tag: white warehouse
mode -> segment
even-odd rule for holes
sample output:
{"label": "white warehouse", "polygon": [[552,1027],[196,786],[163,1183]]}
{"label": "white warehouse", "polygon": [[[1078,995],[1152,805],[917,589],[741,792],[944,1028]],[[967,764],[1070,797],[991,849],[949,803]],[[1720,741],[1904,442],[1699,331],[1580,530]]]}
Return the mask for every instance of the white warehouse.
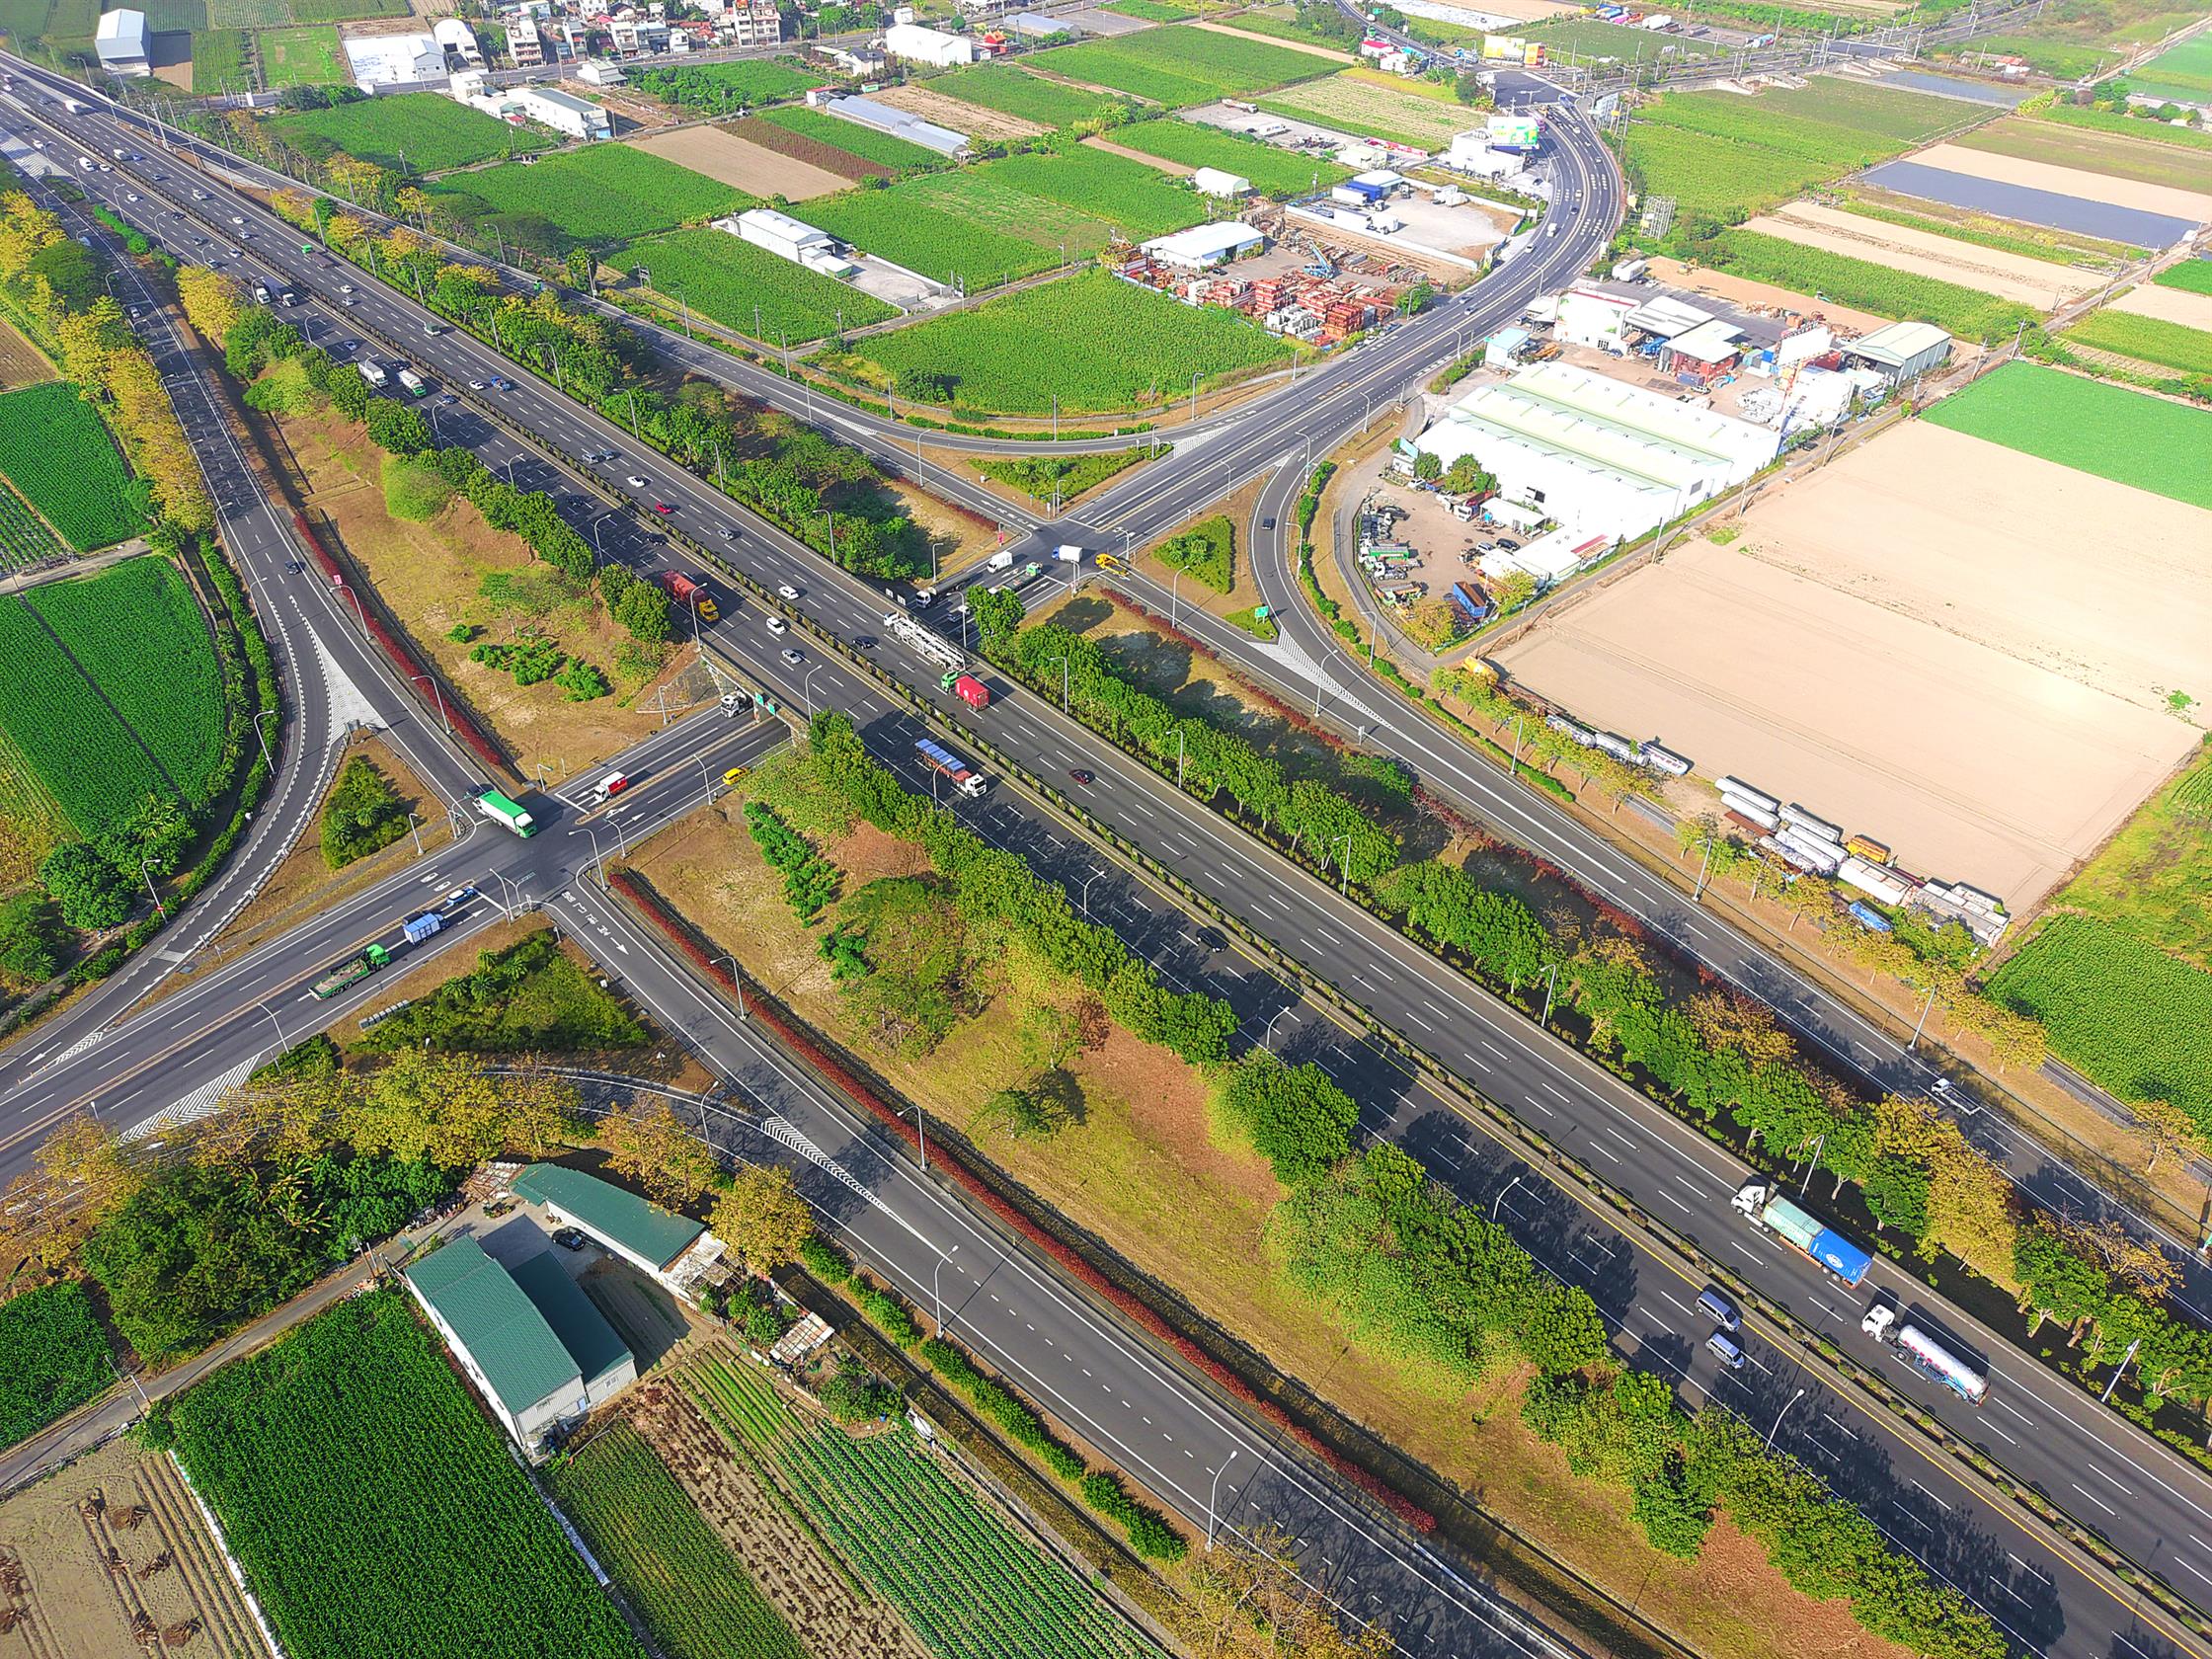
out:
{"label": "white warehouse", "polygon": [[1163,265],[1192,270],[1221,265],[1258,250],[1265,244],[1261,232],[1234,220],[1194,226],[1142,244],[1142,251]]}
{"label": "white warehouse", "polygon": [[502,104],[531,120],[566,136],[590,140],[602,140],[611,137],[611,120],[605,110],[579,97],[546,87],[518,86],[499,94]]}
{"label": "white warehouse", "polygon": [[910,24],[894,24],[884,35],[884,48],[892,57],[938,67],[973,64],[976,55],[974,43],[968,38]]}
{"label": "white warehouse", "polygon": [[846,276],[858,268],[840,252],[840,244],[827,232],[782,212],[767,208],[754,208],[734,216],[713,221],[714,227],[738,236],[741,240],[789,261],[834,276]]}
{"label": "white warehouse", "polygon": [[1224,170],[1210,167],[1199,167],[1191,177],[1192,186],[1201,194],[1217,198],[1233,198],[1249,194],[1253,188],[1249,179]]}
{"label": "white warehouse", "polygon": [[1501,500],[1536,507],[1576,537],[1633,538],[1751,477],[1776,457],[1777,432],[1556,361],[1522,369],[1505,382],[1482,385],[1454,404],[1419,436],[1417,447],[1449,464],[1466,454],[1497,478]]}
{"label": "white warehouse", "polygon": [[102,13],[99,18],[94,42],[101,69],[117,77],[143,78],[150,76],[146,15],[142,11],[123,9]]}

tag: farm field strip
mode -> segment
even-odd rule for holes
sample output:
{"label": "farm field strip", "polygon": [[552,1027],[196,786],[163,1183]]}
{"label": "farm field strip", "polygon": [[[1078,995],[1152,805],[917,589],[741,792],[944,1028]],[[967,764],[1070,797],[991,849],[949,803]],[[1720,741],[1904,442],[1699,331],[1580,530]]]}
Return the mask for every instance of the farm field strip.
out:
{"label": "farm field strip", "polygon": [[20,569],[47,558],[67,556],[68,549],[5,479],[0,479],[0,569]]}
{"label": "farm field strip", "polygon": [[0,724],[32,774],[54,798],[79,835],[88,835],[136,808],[148,794],[163,790],[165,782],[147,750],[82,675],[19,594],[0,599]]}
{"label": "farm field strip", "polygon": [[2113,179],[2199,193],[2212,193],[2212,151],[2197,151],[2171,144],[2160,144],[2108,132],[2086,130],[2028,118],[2009,118],[1953,140],[1968,149],[2016,157]]}
{"label": "farm field strip", "polygon": [[1466,109],[1377,84],[1348,70],[1276,93],[1261,101],[1263,109],[1363,135],[1385,138],[1431,150],[1445,149],[1456,134],[1475,126],[1481,117]]}
{"label": "farm field strip", "polygon": [[929,89],[970,104],[1051,127],[1067,127],[1084,120],[1097,119],[1117,105],[1117,99],[1051,81],[1010,64],[976,64],[924,82]]}
{"label": "farm field strip", "polygon": [[2102,274],[2009,254],[1803,201],[1746,220],[1744,230],[1826,251],[1884,264],[1898,271],[1962,284],[1983,292],[2048,309],[2102,285]]}
{"label": "farm field strip", "polygon": [[2076,169],[1947,142],[1868,171],[1868,181],[1892,190],[2147,249],[2168,248],[2212,215],[2212,195],[2090,174]]}
{"label": "farm field strip", "polygon": [[681,296],[691,309],[750,337],[767,342],[809,343],[845,328],[858,328],[900,315],[896,309],[851,286],[715,229],[687,229],[628,245],[620,258],[625,266],[649,269],[655,291],[670,297]]}
{"label": "farm field strip", "polygon": [[935,151],[853,121],[805,107],[791,107],[769,111],[758,118],[805,138],[834,147],[856,157],[900,173],[932,169],[945,165],[949,159]]}
{"label": "farm field strip", "polygon": [[1708,256],[1719,269],[1895,320],[1931,321],[1962,339],[1987,343],[2012,336],[2021,323],[2036,321],[2040,310],[1953,281],[1899,270],[1887,264],[1742,229],[1725,231],[1708,246]]}
{"label": "farm field strip", "polygon": [[2003,365],[1959,393],[1930,406],[1922,418],[2032,455],[2203,508],[2212,509],[2212,475],[2200,461],[2212,448],[2212,413],[2032,363],[2014,362]]}
{"label": "farm field strip", "polygon": [[510,163],[448,179],[435,188],[440,196],[473,198],[499,213],[538,214],[575,242],[590,243],[626,240],[756,206],[757,198],[672,162],[621,143],[601,143],[546,156],[533,164]]}
{"label": "farm field strip", "polygon": [[328,25],[304,25],[263,32],[255,41],[261,57],[264,84],[272,90],[292,86],[344,84],[348,77],[341,63],[342,56],[337,29]]}
{"label": "farm field strip", "polygon": [[467,166],[509,154],[544,149],[551,140],[436,93],[424,92],[363,100],[324,109],[273,117],[271,126],[296,144],[305,137],[319,140],[379,166],[421,174]]}
{"label": "farm field strip", "polygon": [[1079,82],[1111,88],[1174,108],[1212,101],[1224,96],[1265,91],[1325,72],[1331,60],[1262,40],[1202,30],[1188,25],[1173,25],[1131,35],[1049,49],[1032,59],[1035,66]]}
{"label": "farm field strip", "polygon": [[2173,369],[2185,374],[2212,376],[2212,332],[2148,315],[2110,309],[2094,312],[2066,330],[2062,338],[2143,362]]}
{"label": "farm field strip", "polygon": [[134,503],[131,477],[104,423],[71,381],[52,381],[0,394],[0,476],[4,476],[78,552],[89,552],[115,544],[137,532],[145,522],[143,511]]}
{"label": "farm field strip", "polygon": [[[2191,329],[2212,330],[2212,284],[2203,291],[2158,282],[2133,287],[2106,304],[2105,311],[2153,318]],[[2212,274],[2212,263],[2206,263],[2206,271]]]}

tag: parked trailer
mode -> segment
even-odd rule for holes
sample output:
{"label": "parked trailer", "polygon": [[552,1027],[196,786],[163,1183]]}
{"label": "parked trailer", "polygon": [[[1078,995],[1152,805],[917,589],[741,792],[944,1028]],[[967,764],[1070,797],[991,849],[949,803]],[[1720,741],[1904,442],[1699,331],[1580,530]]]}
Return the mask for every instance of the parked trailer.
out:
{"label": "parked trailer", "polygon": [[496,789],[486,789],[477,798],[478,809],[482,815],[525,839],[535,832],[534,821],[529,813],[516,802]]}
{"label": "parked trailer", "polygon": [[982,796],[986,786],[984,777],[976,772],[950,750],[928,738],[916,741],[915,748],[927,764],[935,771],[946,778],[963,793],[972,796]]}
{"label": "parked trailer", "polygon": [[1856,1288],[1872,1265],[1868,1253],[1831,1229],[1766,1182],[1757,1180],[1747,1183],[1732,1200],[1732,1206],[1745,1215],[1753,1224],[1778,1238],[1850,1286]]}
{"label": "parked trailer", "polygon": [[1731,776],[1724,776],[1718,780],[1717,786],[1723,794],[1732,794],[1756,804],[1767,814],[1778,814],[1781,804],[1778,798],[1767,794]]}
{"label": "parked trailer", "polygon": [[1864,927],[1873,932],[1887,934],[1893,932],[1893,925],[1885,915],[1863,901],[1853,901],[1848,908],[1850,914]]}
{"label": "parked trailer", "polygon": [[1979,1406],[1988,1395],[1988,1376],[1956,1355],[1937,1338],[1908,1320],[1900,1320],[1897,1310],[1876,1304],[1862,1319],[1862,1331],[1887,1345],[1902,1360],[1927,1378],[1948,1388],[1973,1405]]}

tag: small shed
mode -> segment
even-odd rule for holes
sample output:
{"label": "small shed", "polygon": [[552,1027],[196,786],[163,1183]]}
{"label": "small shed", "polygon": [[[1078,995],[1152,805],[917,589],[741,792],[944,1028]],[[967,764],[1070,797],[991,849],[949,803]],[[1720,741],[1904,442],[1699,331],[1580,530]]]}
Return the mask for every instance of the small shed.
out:
{"label": "small shed", "polygon": [[1923,322],[1904,321],[1891,323],[1864,336],[1843,349],[1847,363],[1869,367],[1893,385],[1908,381],[1938,366],[1948,358],[1953,344],[1950,336],[1938,326]]}
{"label": "small shed", "polygon": [[606,1249],[658,1281],[673,1287],[679,1266],[701,1241],[712,1238],[700,1223],[663,1209],[622,1188],[585,1172],[553,1164],[537,1163],[524,1167],[511,1187],[518,1198],[544,1207],[555,1223],[575,1225]]}
{"label": "small shed", "polygon": [[1263,234],[1249,226],[1234,221],[1200,225],[1143,243],[1143,251],[1163,265],[1194,270],[1219,265],[1257,250],[1265,244]]}
{"label": "small shed", "polygon": [[1200,166],[1192,176],[1192,185],[1202,194],[1217,198],[1233,198],[1249,194],[1253,188],[1249,179],[1216,168]]}
{"label": "small shed", "polygon": [[1708,381],[1723,373],[1736,362],[1741,353],[1741,330],[1714,318],[1671,339],[1661,348],[1660,360],[1665,371],[1681,376],[1693,376],[1701,381]]}
{"label": "small shed", "polygon": [[1488,367],[1509,367],[1518,362],[1535,338],[1529,330],[1514,325],[1500,329],[1490,337],[1485,346],[1484,362]]}

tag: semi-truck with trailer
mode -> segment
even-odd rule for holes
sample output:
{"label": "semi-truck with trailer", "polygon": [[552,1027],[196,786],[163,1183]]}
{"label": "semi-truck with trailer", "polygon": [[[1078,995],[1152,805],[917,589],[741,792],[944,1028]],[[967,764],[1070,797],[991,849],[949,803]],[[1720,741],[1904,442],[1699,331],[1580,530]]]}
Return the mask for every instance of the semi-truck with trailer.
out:
{"label": "semi-truck with trailer", "polygon": [[1986,1398],[1989,1382],[1986,1374],[1963,1359],[1938,1338],[1886,1305],[1875,1304],[1862,1319],[1861,1330],[1884,1344],[1905,1364],[1978,1407]]}
{"label": "semi-truck with trailer", "polygon": [[356,366],[362,379],[371,387],[380,389],[386,386],[388,379],[387,372],[380,363],[371,358],[364,357],[357,360]]}
{"label": "semi-truck with trailer", "polygon": [[973,675],[962,672],[949,672],[940,679],[940,688],[954,693],[972,708],[980,711],[988,707],[990,699],[988,687]]}
{"label": "semi-truck with trailer", "polygon": [[985,792],[986,780],[946,748],[927,738],[916,741],[915,748],[926,763],[963,793],[973,797],[980,796]]}
{"label": "semi-truck with trailer", "polygon": [[1872,1259],[1866,1251],[1825,1225],[1766,1180],[1754,1180],[1742,1186],[1731,1205],[1746,1216],[1752,1224],[1799,1252],[1849,1286],[1857,1287],[1869,1270]]}
{"label": "semi-truck with trailer", "polygon": [[677,572],[657,572],[655,579],[676,605],[691,609],[700,622],[713,622],[719,619],[718,605],[710,592],[695,578]]}
{"label": "semi-truck with trailer", "polygon": [[535,832],[535,824],[530,814],[515,801],[495,788],[488,788],[476,797],[479,813],[525,839]]}
{"label": "semi-truck with trailer", "polygon": [[943,672],[956,673],[966,671],[967,653],[957,644],[937,634],[904,611],[893,611],[883,614],[882,622],[883,629]]}

